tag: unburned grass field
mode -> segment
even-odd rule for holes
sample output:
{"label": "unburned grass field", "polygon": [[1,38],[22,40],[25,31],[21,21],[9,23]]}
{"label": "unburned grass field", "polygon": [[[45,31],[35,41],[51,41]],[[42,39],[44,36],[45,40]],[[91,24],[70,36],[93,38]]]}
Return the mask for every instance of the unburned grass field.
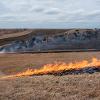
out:
{"label": "unburned grass field", "polygon": [[[57,76],[51,75],[33,76],[28,76],[17,78],[4,79],[0,79],[0,100],[100,100],[100,73],[95,73],[93,74],[89,74],[73,75]],[[90,60],[94,57],[100,59],[100,52],[74,52],[68,53],[70,52],[66,53],[52,53],[28,54],[0,54],[0,76],[4,76],[18,73],[19,72],[23,71],[29,68],[39,68],[46,64],[50,63],[54,63],[55,61],[60,62],[58,61],[68,63],[78,61],[87,60],[92,61]]]}

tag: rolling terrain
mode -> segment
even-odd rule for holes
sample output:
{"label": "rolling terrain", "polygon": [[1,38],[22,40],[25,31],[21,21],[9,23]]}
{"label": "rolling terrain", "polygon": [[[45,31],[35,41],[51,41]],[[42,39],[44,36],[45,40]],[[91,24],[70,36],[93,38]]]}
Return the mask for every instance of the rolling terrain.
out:
{"label": "rolling terrain", "polygon": [[34,52],[55,51],[60,50],[58,51],[66,50],[64,51],[73,50],[100,50],[100,45],[99,47],[100,41],[100,30],[98,29],[71,29],[63,30],[57,29],[59,30],[53,29],[54,30],[45,29],[47,30],[39,29],[35,30],[29,29],[31,30],[25,30],[22,32],[15,33],[9,34],[5,34],[0,37],[0,44],[1,42],[0,51],[1,53],[6,52],[4,53],[8,52],[12,53],[13,52]]}

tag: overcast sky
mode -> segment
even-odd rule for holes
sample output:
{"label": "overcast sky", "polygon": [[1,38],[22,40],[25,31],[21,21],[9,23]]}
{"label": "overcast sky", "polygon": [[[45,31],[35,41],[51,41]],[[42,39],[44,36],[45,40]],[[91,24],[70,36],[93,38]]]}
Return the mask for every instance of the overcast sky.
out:
{"label": "overcast sky", "polygon": [[4,23],[9,23],[7,22],[14,23],[30,23],[28,22],[35,23],[56,23],[60,22],[65,23],[74,22],[72,23],[81,22],[91,23],[96,22],[100,22],[100,0],[0,0],[0,22],[0,26],[2,26],[1,24]]}

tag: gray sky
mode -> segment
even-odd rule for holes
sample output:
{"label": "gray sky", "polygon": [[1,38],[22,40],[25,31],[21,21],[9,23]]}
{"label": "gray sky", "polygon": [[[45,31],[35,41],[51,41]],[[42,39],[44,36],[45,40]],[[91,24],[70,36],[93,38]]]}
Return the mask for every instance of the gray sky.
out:
{"label": "gray sky", "polygon": [[[100,22],[100,0],[0,0],[0,24],[8,23],[30,23],[28,22],[35,23],[58,23],[60,22],[65,23],[74,22],[72,23],[83,22],[83,23],[85,22],[87,23]],[[0,26],[2,26],[1,24]]]}

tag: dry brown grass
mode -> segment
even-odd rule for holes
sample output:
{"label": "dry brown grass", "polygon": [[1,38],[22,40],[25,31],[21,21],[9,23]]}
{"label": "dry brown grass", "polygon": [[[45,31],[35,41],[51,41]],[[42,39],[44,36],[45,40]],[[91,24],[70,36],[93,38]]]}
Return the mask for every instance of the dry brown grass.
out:
{"label": "dry brown grass", "polygon": [[13,79],[0,80],[0,100],[100,100],[100,73],[94,73],[96,74],[88,75],[90,74],[79,75],[75,75],[57,76],[37,76],[25,77]]}
{"label": "dry brown grass", "polygon": [[[74,75],[56,76],[51,75],[37,76],[26,77],[11,79],[0,79],[0,100],[100,100],[100,73],[96,73],[94,74],[90,74]],[[69,63],[69,62],[74,61],[79,61],[84,59],[89,60],[93,57],[96,57],[100,59],[100,52],[76,52],[78,53],[75,52],[71,53],[56,53],[38,54],[0,54],[0,76],[2,76],[5,74],[12,74],[23,70],[29,68],[32,64],[32,68],[37,68],[43,65],[48,63],[52,63],[55,61],[61,61]]]}

